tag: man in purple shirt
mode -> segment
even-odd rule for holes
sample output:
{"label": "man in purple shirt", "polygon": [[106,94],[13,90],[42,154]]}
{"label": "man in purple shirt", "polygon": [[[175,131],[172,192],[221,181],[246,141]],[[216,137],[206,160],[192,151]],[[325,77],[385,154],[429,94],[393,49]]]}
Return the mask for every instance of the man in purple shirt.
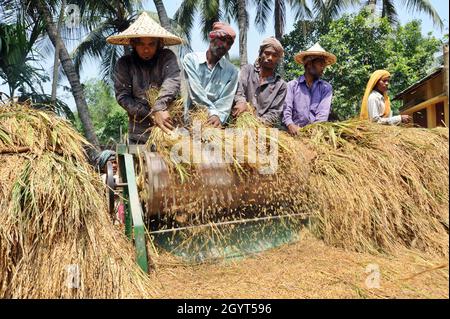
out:
{"label": "man in purple shirt", "polygon": [[336,58],[333,54],[326,52],[318,43],[306,51],[301,52],[295,56],[296,63],[304,64],[305,74],[295,80],[291,81],[287,84],[287,94],[283,108],[283,123],[287,128],[289,133],[293,135],[297,135],[299,128],[314,123],[327,121],[331,108],[332,94],[333,94],[331,85],[327,82],[320,79],[326,67],[336,62]]}

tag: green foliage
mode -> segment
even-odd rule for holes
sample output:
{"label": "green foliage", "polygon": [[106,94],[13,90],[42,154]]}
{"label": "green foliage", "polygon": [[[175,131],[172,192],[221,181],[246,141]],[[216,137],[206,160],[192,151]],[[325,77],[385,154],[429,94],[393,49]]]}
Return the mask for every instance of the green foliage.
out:
{"label": "green foliage", "polygon": [[[368,80],[372,72],[378,69],[386,69],[392,73],[390,96],[392,97],[421,78],[425,76],[435,61],[434,55],[441,50],[441,42],[430,34],[424,37],[421,33],[421,21],[412,21],[404,26],[392,27],[386,18],[376,19],[370,18],[370,13],[365,10],[355,15],[345,15],[341,18],[330,23],[328,27],[312,22],[305,22],[311,25],[312,32],[301,32],[302,22],[298,22],[294,30],[282,40],[286,50],[286,79],[291,80],[303,74],[303,68],[295,63],[294,56],[297,52],[307,49],[316,42],[320,42],[323,47],[337,56],[337,63],[326,70],[323,78],[332,84],[334,92],[332,113],[332,117],[341,120],[347,119],[358,114],[362,97]],[[398,107],[398,103],[393,103],[394,113]]]}
{"label": "green foliage", "polygon": [[8,24],[0,23],[0,77],[8,86],[10,91],[8,95],[13,96],[17,88],[27,88],[35,93],[36,83],[40,86],[41,82],[49,81],[48,77],[44,75],[42,68],[36,66],[40,57],[34,47],[37,43],[43,30],[43,23],[39,22],[33,25],[29,25],[24,21],[18,21],[12,24]]}
{"label": "green foliage", "polygon": [[[101,145],[112,145],[120,142],[120,133],[121,131],[123,136],[127,131],[128,123],[128,114],[117,103],[115,98],[112,93],[110,88],[103,81],[97,80],[88,80],[84,85],[84,90],[90,114],[95,131]],[[77,113],[75,122],[75,126],[81,133],[81,124]]]}

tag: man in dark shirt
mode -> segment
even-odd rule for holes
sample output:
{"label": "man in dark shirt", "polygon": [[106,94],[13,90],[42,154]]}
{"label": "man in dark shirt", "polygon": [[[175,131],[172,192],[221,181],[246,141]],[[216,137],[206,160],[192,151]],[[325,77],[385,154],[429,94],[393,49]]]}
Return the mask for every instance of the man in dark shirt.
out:
{"label": "man in dark shirt", "polygon": [[[129,142],[133,144],[144,144],[147,140],[152,126],[156,125],[167,132],[174,128],[167,108],[180,92],[180,70],[176,56],[171,50],[165,48],[163,46],[181,44],[181,39],[171,34],[156,23],[144,12],[129,28],[120,34],[108,38],[108,42],[114,44],[130,44],[133,49],[132,54],[124,56],[118,60],[115,70],[114,85],[117,102],[127,111],[129,118],[129,126],[128,130]],[[158,89],[159,93],[154,105],[148,105],[147,94],[150,88]]]}
{"label": "man in dark shirt", "polygon": [[280,42],[273,37],[264,40],[259,49],[259,56],[255,64],[242,66],[240,74],[240,78],[236,94],[234,100],[235,105],[232,114],[236,117],[249,110],[247,103],[250,103],[256,110],[256,115],[261,121],[270,126],[275,126],[280,123],[284,100],[286,95],[286,83],[275,71],[278,64],[282,59],[284,54],[284,50]]}

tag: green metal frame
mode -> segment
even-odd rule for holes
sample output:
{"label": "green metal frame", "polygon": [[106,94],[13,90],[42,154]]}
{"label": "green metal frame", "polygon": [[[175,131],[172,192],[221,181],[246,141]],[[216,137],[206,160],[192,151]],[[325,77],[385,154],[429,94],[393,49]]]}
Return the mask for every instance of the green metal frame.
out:
{"label": "green metal frame", "polygon": [[143,220],[143,213],[138,194],[134,165],[133,156],[127,153],[128,150],[125,144],[119,144],[117,147],[118,161],[121,178],[126,185],[123,191],[123,196],[126,200],[125,207],[125,234],[130,240],[134,240],[136,252],[137,263],[144,272],[148,273],[148,261],[145,236],[145,226]]}

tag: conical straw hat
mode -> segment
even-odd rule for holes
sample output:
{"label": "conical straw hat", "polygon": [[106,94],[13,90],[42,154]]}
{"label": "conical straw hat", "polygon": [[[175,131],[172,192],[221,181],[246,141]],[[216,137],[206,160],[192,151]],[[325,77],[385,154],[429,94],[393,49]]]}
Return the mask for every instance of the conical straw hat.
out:
{"label": "conical straw hat", "polygon": [[116,35],[111,36],[107,38],[107,42],[111,44],[122,45],[129,45],[132,38],[139,38],[144,37],[159,38],[163,40],[165,46],[177,45],[182,43],[182,39],[179,37],[169,32],[162,27],[156,22],[145,12],[143,12],[134,23],[131,24],[127,29],[120,33]]}
{"label": "conical straw hat", "polygon": [[324,50],[318,42],[314,46],[307,50],[299,53],[295,56],[295,61],[300,64],[304,64],[304,59],[309,56],[319,56],[324,57],[327,65],[331,65],[335,63],[336,63],[337,59],[335,55]]}

